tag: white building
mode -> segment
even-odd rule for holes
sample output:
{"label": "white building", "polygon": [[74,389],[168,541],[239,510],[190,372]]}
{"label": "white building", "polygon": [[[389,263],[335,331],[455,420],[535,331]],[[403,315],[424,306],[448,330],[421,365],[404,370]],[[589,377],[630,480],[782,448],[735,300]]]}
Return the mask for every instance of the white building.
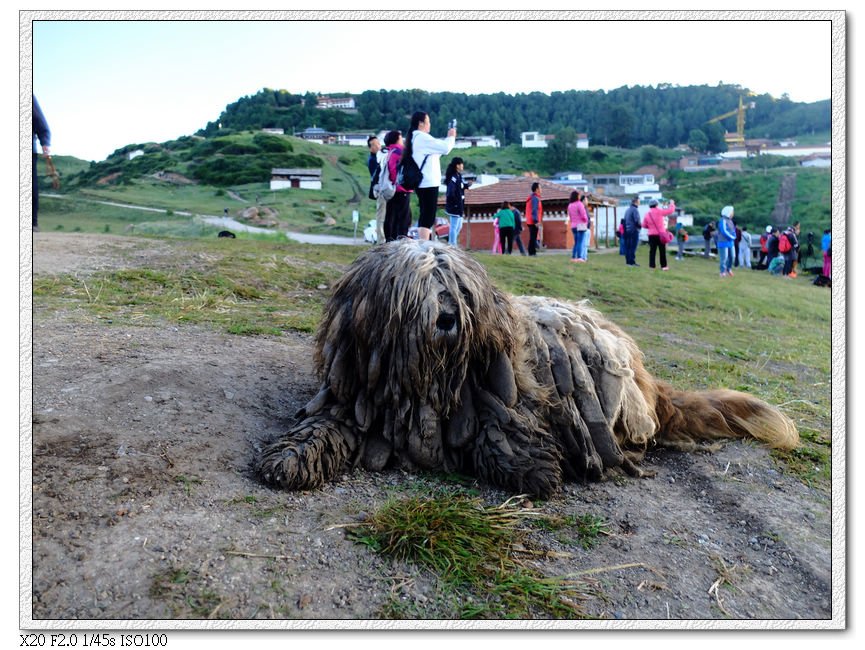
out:
{"label": "white building", "polygon": [[275,168],[271,170],[270,190],[295,189],[305,189],[322,190],[322,168],[311,169],[289,168]]}
{"label": "white building", "polygon": [[357,146],[361,146],[366,147],[369,134],[353,133],[338,133],[336,136],[336,144],[340,145]]}
{"label": "white building", "polygon": [[268,134],[277,135],[284,135],[284,129],[275,127],[266,127],[261,129],[261,131]]}
{"label": "white building", "polygon": [[144,154],[144,151],[141,149],[137,149],[127,153],[127,160],[131,160]]}
{"label": "white building", "polygon": [[337,97],[321,96],[317,98],[317,108],[324,109],[353,109],[356,107],[354,97]]}
{"label": "white building", "polygon": [[521,132],[521,142],[523,148],[547,148],[547,140],[553,136],[543,135],[536,131],[530,132]]}
{"label": "white building", "polygon": [[587,134],[583,133],[577,134],[576,149],[589,149],[589,139]]}
{"label": "white building", "polygon": [[482,135],[480,136],[464,136],[456,138],[454,148],[457,149],[473,148],[478,147],[489,147],[498,148],[501,146],[499,140],[493,136],[489,135]]}
{"label": "white building", "polygon": [[627,195],[635,195],[647,192],[659,192],[659,186],[655,181],[654,174],[597,174],[589,176],[589,181],[594,191],[608,195],[618,196]]}

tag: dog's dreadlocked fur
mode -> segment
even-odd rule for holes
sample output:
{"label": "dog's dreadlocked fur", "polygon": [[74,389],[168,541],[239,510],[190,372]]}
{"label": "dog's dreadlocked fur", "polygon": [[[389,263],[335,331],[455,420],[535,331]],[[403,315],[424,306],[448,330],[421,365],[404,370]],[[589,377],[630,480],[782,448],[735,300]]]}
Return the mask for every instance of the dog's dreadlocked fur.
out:
{"label": "dog's dreadlocked fur", "polygon": [[315,365],[322,382],[319,392],[298,414],[298,422],[288,433],[265,447],[255,466],[263,481],[292,489],[316,488],[350,467],[360,465],[375,472],[389,466],[448,470],[474,475],[501,488],[548,498],[567,480],[599,480],[608,469],[619,467],[633,475],[643,475],[637,466],[650,443],[692,449],[722,438],[752,437],[775,448],[792,449],[799,443],[795,424],[776,408],[747,394],[729,390],[682,392],[652,377],[643,366],[642,354],[630,337],[585,302],[573,303],[538,297],[512,297],[492,286],[483,267],[467,253],[437,243],[403,240],[375,247],[359,257],[337,283],[316,336]]}

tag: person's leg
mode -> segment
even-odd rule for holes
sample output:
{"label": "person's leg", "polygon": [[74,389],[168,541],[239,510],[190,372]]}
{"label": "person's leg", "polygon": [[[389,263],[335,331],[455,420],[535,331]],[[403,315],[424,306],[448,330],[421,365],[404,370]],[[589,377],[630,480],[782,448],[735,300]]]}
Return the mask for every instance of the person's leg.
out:
{"label": "person's leg", "polygon": [[660,241],[659,237],[659,244],[658,244],[660,260],[660,265],[662,269],[668,268],[666,253],[666,244]]}
{"label": "person's leg", "polygon": [[431,187],[427,188],[419,188],[417,191],[419,207],[418,231],[420,240],[428,240],[432,239],[432,229],[434,226],[437,207],[438,187]]}
{"label": "person's leg", "polygon": [[574,241],[571,254],[571,259],[575,259],[577,258],[580,246],[580,231],[575,228],[571,228],[572,235]]}
{"label": "person's leg", "polygon": [[38,199],[38,186],[37,163],[37,153],[33,151],[32,180],[32,223],[33,229],[38,229],[38,221],[37,217],[39,200]]}
{"label": "person's leg", "polygon": [[527,254],[524,246],[522,241],[521,232],[515,232],[514,237],[516,243],[521,255],[524,256]]}
{"label": "person's leg", "polygon": [[387,202],[382,195],[376,198],[376,223],[377,243],[382,243],[386,241],[385,228],[384,224],[385,224],[388,200]]}
{"label": "person's leg", "polygon": [[650,235],[648,239],[650,248],[649,253],[649,267],[653,269],[655,268],[655,264],[656,252],[658,245],[659,239],[657,235]]}
{"label": "person's leg", "polygon": [[529,234],[528,255],[531,256],[537,255],[536,254],[537,235],[538,229],[537,225],[529,225]]}

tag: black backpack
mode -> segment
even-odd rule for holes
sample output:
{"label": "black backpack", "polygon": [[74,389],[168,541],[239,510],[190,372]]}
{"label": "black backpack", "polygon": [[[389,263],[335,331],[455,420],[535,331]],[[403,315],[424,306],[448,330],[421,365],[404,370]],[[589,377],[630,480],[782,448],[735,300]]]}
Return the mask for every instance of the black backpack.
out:
{"label": "black backpack", "polygon": [[419,186],[423,178],[422,170],[425,164],[429,154],[425,155],[419,168],[412,155],[403,157],[397,167],[397,177],[396,184],[403,187],[406,190],[416,190]]}

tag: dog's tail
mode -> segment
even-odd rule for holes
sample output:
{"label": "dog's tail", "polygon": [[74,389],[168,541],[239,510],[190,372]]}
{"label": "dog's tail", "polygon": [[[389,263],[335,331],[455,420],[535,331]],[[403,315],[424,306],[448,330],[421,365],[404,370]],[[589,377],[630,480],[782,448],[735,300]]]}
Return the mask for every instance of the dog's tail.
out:
{"label": "dog's tail", "polygon": [[753,438],[775,449],[790,450],[799,446],[799,436],[795,423],[777,408],[757,398],[741,392],[725,389],[691,392],[677,390],[663,382],[655,380],[654,385],[656,394],[655,411],[659,427],[656,440],[659,444],[682,449],[693,449],[702,443],[731,438]]}

